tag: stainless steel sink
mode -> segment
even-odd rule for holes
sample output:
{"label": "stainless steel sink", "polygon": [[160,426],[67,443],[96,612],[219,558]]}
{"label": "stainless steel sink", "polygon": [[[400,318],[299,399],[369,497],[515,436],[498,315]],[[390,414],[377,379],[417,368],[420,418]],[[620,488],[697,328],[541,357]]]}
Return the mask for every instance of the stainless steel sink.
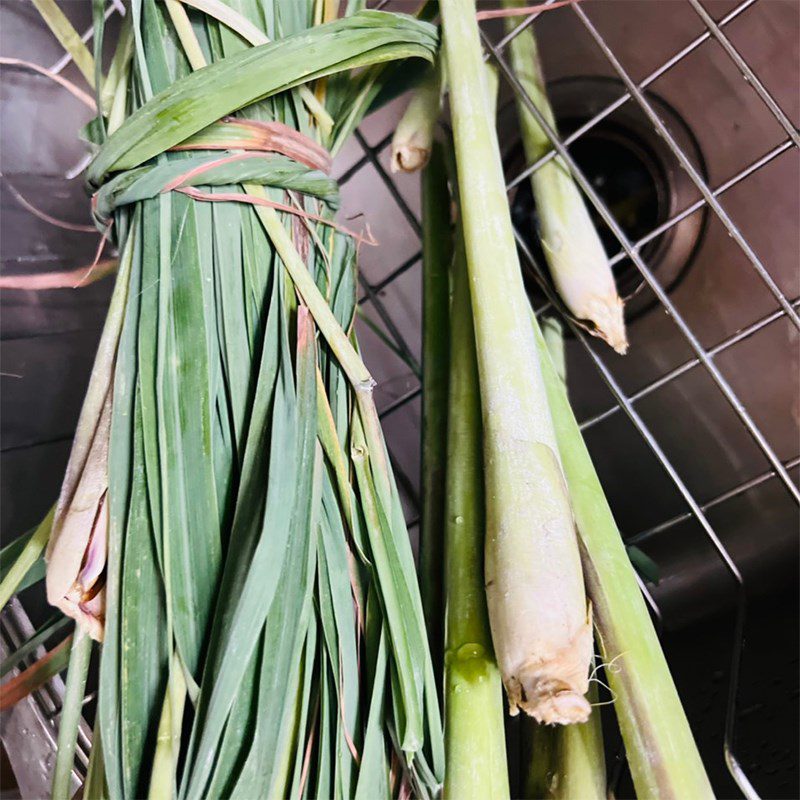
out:
{"label": "stainless steel sink", "polygon": [[[740,792],[726,772],[723,745],[730,678],[740,693],[733,716],[736,755],[756,789],[769,798],[797,796],[797,614],[799,385],[798,329],[791,319],[800,302],[800,152],[796,130],[800,116],[800,6],[793,0],[662,0],[593,0],[578,7],[544,12],[534,22],[563,137],[587,127],[567,148],[629,236],[643,242],[635,251],[664,294],[660,299],[624,251],[614,266],[629,301],[630,352],[623,359],[593,339],[567,335],[570,396],[624,537],[657,562],[661,580],[645,585],[665,634],[665,645],[719,796]],[[344,187],[343,216],[364,214],[381,247],[361,249],[363,312],[393,341],[394,353],[367,325],[359,324],[362,350],[379,384],[377,394],[413,537],[417,537],[420,416],[419,381],[412,366],[420,359],[419,183],[416,177],[389,174],[388,142],[406,100],[400,99],[367,120],[336,162]],[[78,291],[2,294],[2,532],[9,538],[40,519],[57,492],[110,289],[108,280]],[[75,133],[90,115],[73,99],[42,79],[5,67],[2,78],[2,267],[4,275],[90,263],[97,238],[51,226],[22,209],[10,186],[49,214],[80,223],[88,220],[81,180],[64,177],[83,155]],[[499,128],[525,269],[536,249],[535,216],[527,195],[510,80],[503,76]],[[1,54],[54,64],[61,54],[27,0],[5,0],[0,7]],[[665,138],[636,97],[623,101],[629,78],[670,135]],[[82,27],[89,26],[89,3],[65,2],[67,13]],[[502,59],[504,29],[487,24],[487,41]],[[730,670],[742,641],[756,643],[744,650],[739,680]],[[41,596],[22,598],[32,619],[42,614]],[[546,306],[546,294],[531,280],[531,296],[536,307]],[[604,230],[611,254],[622,250],[612,230]],[[389,9],[412,11],[415,2],[389,2]],[[742,597],[748,602],[742,630],[737,627]],[[636,202],[619,200],[628,180]],[[623,776],[617,796],[628,792]]]}

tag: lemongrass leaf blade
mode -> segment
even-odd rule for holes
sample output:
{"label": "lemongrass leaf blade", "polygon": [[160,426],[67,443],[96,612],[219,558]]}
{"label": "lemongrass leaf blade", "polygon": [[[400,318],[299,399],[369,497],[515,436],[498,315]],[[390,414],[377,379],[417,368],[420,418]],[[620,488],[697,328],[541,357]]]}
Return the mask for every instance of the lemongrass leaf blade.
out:
{"label": "lemongrass leaf blade", "polygon": [[[335,21],[300,34],[228,57],[181,79],[131,115],[121,128],[110,137],[87,170],[88,182],[97,184],[108,171],[134,167],[183,140],[220,118],[259,99],[333,72],[375,63],[409,57],[430,58],[435,42],[434,29],[427,24],[388,15],[382,12],[363,12],[357,16]],[[335,47],[313,47],[325,38],[336,43]],[[341,32],[339,36],[331,38],[331,32]]]}
{"label": "lemongrass leaf blade", "polygon": [[32,0],[35,7],[55,37],[71,57],[75,64],[91,87],[95,88],[95,62],[91,54],[72,24],[54,0]]}
{"label": "lemongrass leaf blade", "polygon": [[69,618],[57,613],[42,625],[24,642],[12,653],[7,656],[0,665],[0,678],[5,677],[9,671],[16,667],[27,657],[33,653],[50,638],[63,629],[69,624]]}
{"label": "lemongrass leaf blade", "polygon": [[21,591],[36,580],[41,567],[36,568],[42,553],[49,540],[56,507],[52,507],[42,522],[24,542],[13,562],[7,567],[3,564],[3,577],[0,583],[0,608],[4,607],[15,592]]}

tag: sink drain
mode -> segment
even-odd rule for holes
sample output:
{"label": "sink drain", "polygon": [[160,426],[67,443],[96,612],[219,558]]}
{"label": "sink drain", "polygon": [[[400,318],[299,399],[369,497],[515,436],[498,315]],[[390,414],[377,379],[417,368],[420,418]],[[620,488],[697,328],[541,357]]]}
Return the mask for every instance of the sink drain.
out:
{"label": "sink drain", "polygon": [[[631,242],[637,242],[697,199],[697,190],[668,146],[636,104],[628,102],[580,137],[569,149],[573,157]],[[640,250],[642,257],[666,291],[673,290],[689,269],[702,237],[707,212],[704,207],[643,245]],[[566,137],[625,93],[624,84],[613,79],[591,77],[559,80],[549,85],[548,90],[561,135]],[[620,295],[628,298],[626,316],[629,321],[653,307],[656,301],[634,264],[626,257],[615,264],[614,270]],[[519,184],[512,199],[512,214],[515,225],[540,264],[545,262],[538,236],[538,220],[529,180]],[[690,129],[673,108],[656,95],[648,92],[648,98],[682,149],[704,175],[705,167],[698,144]],[[587,203],[608,255],[612,258],[621,250],[617,239],[591,204]],[[506,173],[512,179],[526,166],[520,141],[512,146],[506,161]]]}

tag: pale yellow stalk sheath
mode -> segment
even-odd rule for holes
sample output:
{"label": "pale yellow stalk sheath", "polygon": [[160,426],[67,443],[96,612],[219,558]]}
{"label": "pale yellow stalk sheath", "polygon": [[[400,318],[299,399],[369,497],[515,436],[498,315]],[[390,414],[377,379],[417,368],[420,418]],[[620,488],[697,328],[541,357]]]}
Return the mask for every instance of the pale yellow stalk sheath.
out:
{"label": "pale yellow stalk sheath", "polygon": [[[603,339],[619,353],[624,354],[628,348],[623,312],[623,303],[618,294],[609,261],[581,193],[563,160],[556,156],[531,174],[531,184],[540,225],[541,241],[551,275],[561,298],[574,316],[591,324],[590,332]],[[550,127],[555,129],[556,123],[547,95],[532,26],[526,26],[510,43],[511,64],[519,81]],[[552,149],[552,143],[520,96],[515,94],[525,155],[528,164],[534,163]],[[518,25],[517,21],[509,19],[506,26],[513,29]],[[506,6],[512,8],[520,4],[506,0]]]}
{"label": "pale yellow stalk sheath", "polygon": [[565,724],[587,720],[591,709],[585,697],[593,642],[574,523],[559,460],[512,230],[493,118],[487,111],[484,89],[485,76],[473,0],[442,0],[441,4],[465,242],[474,316],[483,415],[487,520],[485,574],[492,639],[513,715],[521,708],[541,722]]}

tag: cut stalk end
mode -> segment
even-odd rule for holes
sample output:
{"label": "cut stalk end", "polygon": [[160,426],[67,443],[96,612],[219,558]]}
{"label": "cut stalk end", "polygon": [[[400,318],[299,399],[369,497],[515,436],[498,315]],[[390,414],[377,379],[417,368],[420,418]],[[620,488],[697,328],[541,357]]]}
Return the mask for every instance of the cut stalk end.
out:
{"label": "cut stalk end", "polygon": [[508,696],[510,715],[517,716],[520,708],[539,723],[566,725],[586,722],[591,714],[591,705],[585,696],[588,691],[587,659],[591,660],[592,646],[592,625],[590,615],[585,624],[577,631],[568,644],[548,658],[532,658],[525,661],[510,674],[503,677]]}
{"label": "cut stalk end", "polygon": [[589,320],[595,326],[591,333],[607,342],[620,355],[626,354],[628,347],[624,318],[624,304],[620,297],[615,293],[603,296],[593,295],[587,298],[584,318]]}
{"label": "cut stalk end", "polygon": [[428,72],[416,90],[403,116],[399,122],[394,134],[392,144],[391,169],[393,173],[400,172],[415,172],[425,167],[430,159],[436,123],[440,110],[441,87],[439,70],[434,65]]}
{"label": "cut stalk end", "polygon": [[392,147],[391,168],[392,173],[402,172],[413,173],[425,167],[430,159],[431,151],[431,145],[430,140],[425,140],[422,136],[414,135],[400,145]]}

